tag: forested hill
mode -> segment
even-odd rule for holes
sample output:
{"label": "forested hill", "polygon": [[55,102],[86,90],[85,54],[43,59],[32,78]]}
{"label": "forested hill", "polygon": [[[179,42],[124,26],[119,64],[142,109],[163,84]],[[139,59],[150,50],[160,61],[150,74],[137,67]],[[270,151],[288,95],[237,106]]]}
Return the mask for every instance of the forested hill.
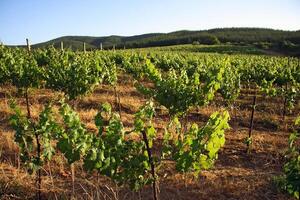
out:
{"label": "forested hill", "polygon": [[186,30],[167,33],[156,33],[131,36],[112,36],[100,37],[78,36],[66,36],[51,40],[47,42],[37,44],[33,47],[44,47],[50,45],[54,45],[56,48],[60,46],[62,40],[65,48],[82,49],[84,41],[86,44],[86,49],[99,49],[101,42],[104,49],[110,49],[114,46],[117,48],[138,48],[143,47],[164,46],[182,44],[190,44],[195,43],[206,44],[229,43],[242,45],[247,44],[253,44],[263,48],[289,48],[295,51],[298,51],[300,46],[300,31],[288,31],[257,28],[217,28],[219,29],[214,29],[198,31],[186,31]]}

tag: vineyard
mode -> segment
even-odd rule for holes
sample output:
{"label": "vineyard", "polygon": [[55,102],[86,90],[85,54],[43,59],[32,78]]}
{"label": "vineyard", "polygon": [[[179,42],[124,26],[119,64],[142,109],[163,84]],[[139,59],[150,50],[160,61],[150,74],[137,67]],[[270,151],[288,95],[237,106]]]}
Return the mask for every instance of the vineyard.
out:
{"label": "vineyard", "polygon": [[0,46],[0,196],[4,199],[286,199],[299,198],[300,172],[299,140],[300,110],[300,62],[298,58],[257,55],[232,55],[212,53],[203,53],[154,49],[99,51],[74,51],[50,47],[45,49],[11,48]]}

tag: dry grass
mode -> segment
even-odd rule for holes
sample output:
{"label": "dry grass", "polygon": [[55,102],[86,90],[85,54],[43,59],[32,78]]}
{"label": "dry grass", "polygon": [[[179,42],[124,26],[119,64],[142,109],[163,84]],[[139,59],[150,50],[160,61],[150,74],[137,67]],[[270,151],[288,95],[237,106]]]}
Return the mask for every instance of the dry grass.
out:
{"label": "dry grass", "polygon": [[[292,113],[288,115],[285,124],[281,120],[281,111],[282,99],[259,96],[258,101],[258,110],[255,114],[255,120],[253,136],[254,137],[252,153],[249,155],[245,153],[246,145],[242,142],[248,133],[250,106],[252,97],[243,90],[243,95],[238,100],[235,108],[230,110],[232,118],[230,123],[233,128],[226,133],[226,144],[220,153],[219,158],[214,168],[208,171],[203,171],[199,177],[195,178],[191,174],[183,175],[175,172],[174,163],[167,161],[164,168],[160,169],[159,173],[162,177],[159,182],[161,199],[263,199],[289,199],[289,197],[277,191],[272,182],[273,177],[280,174],[283,161],[283,153],[286,149],[288,134],[287,128],[295,117],[295,113],[299,113],[299,105]],[[149,185],[139,192],[132,192],[126,188],[118,188],[108,179],[95,173],[90,175],[84,172],[80,164],[75,164],[75,190],[73,194],[70,169],[61,155],[56,155],[52,162],[44,166],[42,176],[43,199],[151,199],[151,189]],[[0,90],[0,199],[35,199],[35,177],[26,172],[19,160],[17,147],[14,141],[13,131],[8,124],[8,118],[11,113],[8,104],[8,94],[17,97],[14,87],[6,86]],[[101,103],[108,102],[112,104],[116,110],[114,91],[110,86],[103,85],[90,94],[76,102],[76,107],[80,117],[90,131],[97,132],[93,120]],[[133,115],[144,102],[145,98],[136,91],[128,77],[122,78],[117,89],[120,96],[122,112],[122,119],[126,127],[131,127],[133,120]],[[33,117],[37,118],[44,104],[60,95],[47,90],[31,90],[31,108]],[[218,110],[222,107],[222,101],[218,100],[212,105],[191,111],[188,117],[189,121],[201,124],[205,123],[211,113]],[[154,120],[156,128],[161,132],[168,118],[165,110],[160,110]],[[16,98],[19,105],[24,109],[25,105],[23,98]]]}

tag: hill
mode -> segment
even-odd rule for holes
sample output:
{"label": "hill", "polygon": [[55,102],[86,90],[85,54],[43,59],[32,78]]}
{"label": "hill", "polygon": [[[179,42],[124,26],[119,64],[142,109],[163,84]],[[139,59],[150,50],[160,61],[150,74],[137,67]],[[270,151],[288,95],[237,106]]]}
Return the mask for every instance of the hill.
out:
{"label": "hill", "polygon": [[58,48],[63,41],[65,48],[70,48],[76,50],[82,50],[83,46],[84,41],[88,50],[95,49],[99,49],[101,44],[104,49],[112,49],[114,45],[116,49],[131,48],[138,48],[151,47],[166,46],[182,44],[215,44],[222,43],[224,44],[247,45],[251,44],[261,49],[269,49],[286,54],[298,56],[300,55],[300,31],[287,31],[270,29],[260,28],[219,28],[215,29],[198,31],[191,31],[185,30],[168,33],[155,33],[130,36],[119,36],[115,35],[102,37],[76,36],[66,36],[54,39],[46,42],[33,45],[34,48],[42,48],[51,45],[53,45]]}

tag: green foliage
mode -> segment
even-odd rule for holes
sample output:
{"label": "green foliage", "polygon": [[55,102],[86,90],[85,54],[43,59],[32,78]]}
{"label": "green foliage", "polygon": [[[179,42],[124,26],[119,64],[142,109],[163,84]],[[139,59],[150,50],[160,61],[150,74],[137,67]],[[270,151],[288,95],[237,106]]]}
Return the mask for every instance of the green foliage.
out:
{"label": "green foliage", "polygon": [[[40,113],[39,121],[35,123],[26,118],[22,113],[18,106],[12,101],[11,106],[14,112],[10,119],[10,123],[16,132],[15,139],[20,148],[20,155],[22,161],[30,172],[34,172],[41,168],[46,161],[50,161],[55,152],[56,148],[63,154],[70,164],[82,159],[84,168],[89,171],[96,170],[101,174],[111,178],[115,183],[128,185],[132,190],[138,190],[145,185],[152,183],[153,179],[150,175],[150,166],[145,144],[144,142],[133,138],[127,134],[125,139],[125,131],[118,114],[111,112],[111,108],[109,104],[103,104],[95,118],[95,123],[99,131],[97,135],[88,132],[84,125],[81,122],[77,113],[67,104],[62,99],[59,113],[62,118],[62,124],[59,125],[56,118],[54,118],[51,106],[46,106],[44,110]],[[156,132],[150,121],[154,111],[152,103],[147,103],[135,116],[135,124],[137,125],[133,130],[141,135],[140,131],[145,131],[148,136],[150,145],[153,146],[153,140],[156,136]],[[41,146],[41,154],[38,158],[37,149],[35,141],[38,136]],[[57,143],[55,148],[52,144]]]}
{"label": "green foliage", "polygon": [[[297,142],[299,139],[300,132],[295,132],[290,134],[288,142],[289,146],[289,148],[285,156],[287,160],[283,168],[284,175],[276,179],[277,184],[279,188],[283,190],[288,192],[291,195],[298,199],[299,199],[300,187],[300,153],[299,142],[297,145]],[[299,116],[296,120],[295,125],[300,125],[300,118]]]}
{"label": "green foliage", "polygon": [[208,122],[204,127],[200,128],[194,123],[189,130],[175,144],[176,152],[174,155],[174,159],[176,162],[176,168],[178,171],[185,172],[192,171],[196,175],[198,175],[202,169],[208,169],[213,166],[215,159],[217,159],[219,149],[225,144],[225,138],[224,131],[229,128],[228,122],[229,118],[229,114],[226,111],[222,113],[217,113],[212,114]]}
{"label": "green foliage", "polygon": [[0,85],[4,84],[5,83],[10,81],[10,73],[7,66],[10,65],[10,64],[12,60],[13,59],[11,54],[10,49],[6,48],[2,45],[0,45]]}
{"label": "green foliage", "polygon": [[[16,130],[15,138],[20,148],[22,163],[23,161],[31,173],[41,168],[46,161],[50,161],[52,157],[55,153],[55,149],[59,150],[67,159],[69,164],[82,160],[84,168],[89,171],[96,170],[101,174],[111,178],[115,182],[122,185],[127,185],[134,190],[139,190],[145,185],[150,184],[154,181],[152,175],[146,145],[144,141],[135,138],[136,134],[142,137],[142,132],[145,132],[148,139],[149,148],[152,148],[156,137],[156,131],[152,123],[152,119],[154,115],[154,104],[150,101],[145,104],[135,115],[133,131],[127,132],[125,131],[118,114],[112,112],[110,104],[103,104],[95,117],[95,123],[98,130],[98,134],[89,133],[81,122],[77,113],[67,104],[62,100],[60,103],[59,113],[62,121],[58,123],[60,121],[54,114],[50,105],[46,106],[40,114],[38,122],[33,122],[25,117],[15,103],[11,102],[11,107],[15,114],[12,115],[10,120],[12,127]],[[227,121],[229,116],[227,112],[220,114],[216,113],[212,115],[207,125],[200,129],[195,125],[186,133],[182,141],[175,142],[175,150],[174,158],[177,163],[177,169],[183,172],[191,170],[197,173],[202,169],[206,169],[212,165],[217,156],[217,152],[224,144],[225,140],[224,135],[224,131],[228,126]],[[41,145],[41,155],[37,158],[35,141],[38,137]],[[154,165],[158,168],[160,158],[156,154],[153,161]],[[187,148],[190,148],[191,152],[190,157],[186,156]],[[174,119],[175,126],[180,126],[178,120]],[[56,148],[52,145],[56,143]]]}
{"label": "green foliage", "polygon": [[[287,59],[283,58],[255,56],[234,56],[194,54],[173,54],[154,52],[145,55],[145,53],[111,52],[98,51],[85,53],[73,52],[69,50],[59,51],[51,47],[45,50],[37,50],[30,53],[22,49],[13,49],[1,46],[0,51],[0,84],[11,83],[20,89],[35,87],[43,87],[62,92],[71,100],[90,92],[97,84],[106,83],[112,85],[116,84],[118,69],[123,70],[133,76],[138,81],[135,85],[139,91],[148,96],[152,96],[159,103],[169,109],[172,115],[177,114],[181,115],[192,107],[209,103],[214,97],[217,90],[228,103],[232,103],[239,95],[240,85],[254,84],[265,94],[271,96],[282,96],[286,98],[288,107],[292,109],[300,93],[300,71],[298,59],[291,58]],[[145,86],[141,80],[147,79],[154,84],[154,88],[150,85]],[[166,99],[171,99],[167,103]]]}
{"label": "green foliage", "polygon": [[46,83],[46,88],[52,89],[58,91],[62,91],[66,95],[72,100],[79,96],[86,94],[93,89],[95,85],[102,81],[104,73],[103,72],[103,67],[98,59],[94,59],[88,55],[84,54],[77,54],[73,52],[69,51],[65,51],[61,52],[54,49],[55,48],[50,48],[43,52],[43,51],[36,55],[40,66],[43,66],[44,71],[43,78]]}
{"label": "green foliage", "polygon": [[15,86],[19,89],[25,89],[33,87],[40,87],[42,79],[42,70],[38,66],[36,60],[32,57],[34,56],[23,49],[16,48],[12,49],[2,46],[0,46],[0,84],[9,83]]}
{"label": "green foliage", "polygon": [[[15,141],[18,145],[20,149],[20,156],[21,160],[25,165],[29,172],[31,173],[35,172],[42,167],[44,162],[50,161],[52,157],[55,152],[52,142],[54,140],[55,136],[59,130],[59,128],[56,123],[50,105],[47,105],[41,113],[40,113],[38,122],[34,122],[27,118],[21,111],[14,101],[11,101],[10,106],[14,113],[10,118],[10,123],[12,127],[15,131]],[[37,138],[41,146],[41,155],[39,156],[37,152]]]}
{"label": "green foliage", "polygon": [[71,107],[63,101],[61,101],[61,106],[59,110],[60,114],[62,117],[64,126],[60,132],[58,136],[58,141],[57,145],[58,149],[62,152],[70,164],[76,161],[80,160],[81,156],[84,156],[87,152],[93,145],[93,135],[87,131],[84,125],[82,124],[78,115],[75,111],[73,111]]}
{"label": "green foliage", "polygon": [[227,66],[223,74],[223,80],[220,87],[219,91],[223,98],[229,103],[230,103],[236,100],[238,97],[240,93],[241,84],[240,81],[240,75],[237,70],[237,69],[231,66]]}
{"label": "green foliage", "polygon": [[[85,126],[81,123],[77,114],[67,104],[63,103],[60,112],[64,122],[64,130],[60,133],[57,146],[62,153],[64,153],[70,164],[82,158],[84,164],[84,168],[89,171],[96,170],[101,174],[109,177],[118,184],[127,185],[133,190],[137,190],[153,181],[149,173],[150,167],[145,145],[142,141],[136,140],[129,135],[125,135],[125,131],[118,114],[111,112],[111,108],[109,104],[103,104],[95,118],[95,123],[98,129],[98,133],[97,135],[87,132]],[[134,131],[138,133],[145,130],[150,139],[155,137],[155,130],[149,121],[153,114],[152,104],[151,103],[144,105],[135,116],[135,126]]]}
{"label": "green foliage", "polygon": [[154,88],[152,87],[146,87],[140,83],[136,84],[137,89],[144,94],[151,97],[155,100],[161,105],[165,106],[169,110],[170,115],[174,116],[177,115],[181,116],[193,106],[202,106],[213,100],[215,92],[219,89],[222,81],[222,76],[224,72],[224,65],[213,67],[200,72],[203,77],[200,77],[200,75],[197,71],[190,74],[189,76],[187,70],[183,69],[183,68],[176,70],[172,68],[164,73],[160,73],[158,69],[147,59],[144,72],[148,79],[154,84]]}

